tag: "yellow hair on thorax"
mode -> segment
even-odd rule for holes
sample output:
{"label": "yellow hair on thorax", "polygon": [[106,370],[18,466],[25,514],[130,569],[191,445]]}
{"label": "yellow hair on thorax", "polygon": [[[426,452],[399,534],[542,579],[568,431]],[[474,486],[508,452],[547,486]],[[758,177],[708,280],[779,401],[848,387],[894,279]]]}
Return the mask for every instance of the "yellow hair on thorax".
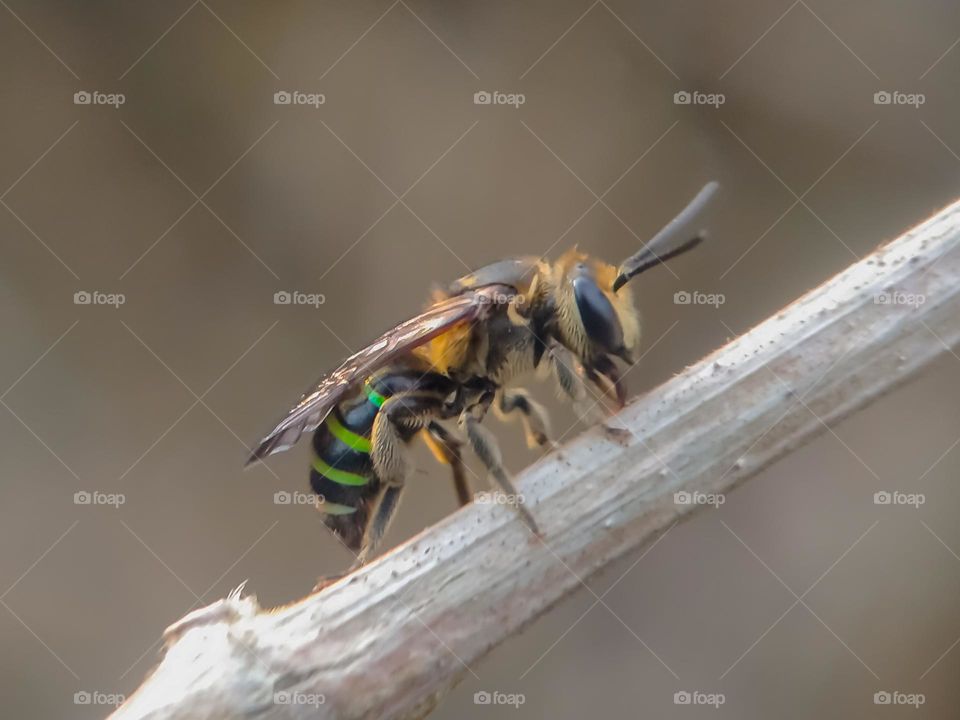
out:
{"label": "yellow hair on thorax", "polygon": [[464,322],[450,328],[424,345],[413,350],[414,354],[426,362],[432,370],[445,374],[449,374],[450,367],[461,367],[466,361],[472,337],[472,327],[470,323]]}
{"label": "yellow hair on thorax", "polygon": [[[451,327],[436,337],[412,351],[413,355],[420,359],[428,365],[430,369],[443,374],[449,374],[450,368],[462,366],[466,361],[472,338],[472,327],[470,322],[462,322]],[[437,303],[447,299],[449,295],[437,287],[432,294],[433,303]]]}

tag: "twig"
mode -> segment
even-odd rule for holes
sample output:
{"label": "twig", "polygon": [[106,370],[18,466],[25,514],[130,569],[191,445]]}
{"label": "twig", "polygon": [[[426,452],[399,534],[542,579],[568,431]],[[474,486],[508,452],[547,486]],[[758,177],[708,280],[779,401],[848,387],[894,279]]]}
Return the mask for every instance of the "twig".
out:
{"label": "twig", "polygon": [[422,716],[493,647],[509,638],[614,559],[654,539],[679,518],[706,506],[675,502],[675,493],[723,493],[909,378],[960,341],[960,201],[811,292],[766,321],[630,405],[608,424],[630,431],[619,435],[596,427],[525,471],[518,483],[546,538],[535,540],[510,506],[468,506],[337,585],[285,607],[262,612],[253,597],[233,596],[195,613],[168,630],[165,656],[156,670],[114,716],[115,720],[191,718],[405,718]]}

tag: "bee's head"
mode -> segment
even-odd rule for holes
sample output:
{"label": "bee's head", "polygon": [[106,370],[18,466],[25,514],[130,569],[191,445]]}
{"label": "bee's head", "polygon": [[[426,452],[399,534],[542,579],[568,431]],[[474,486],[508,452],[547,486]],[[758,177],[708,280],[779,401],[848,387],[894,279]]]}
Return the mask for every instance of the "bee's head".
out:
{"label": "bee's head", "polygon": [[618,408],[625,403],[625,391],[613,358],[619,358],[628,363],[634,362],[640,339],[640,318],[629,293],[617,294],[613,289],[618,273],[616,268],[602,261],[591,258],[573,248],[562,256],[552,268],[551,278],[554,312],[554,334],[559,342],[574,354],[582,368],[583,374],[606,395],[614,396]]}
{"label": "bee's head", "polygon": [[619,358],[628,363],[636,362],[640,338],[640,317],[629,292],[617,292],[630,280],[645,271],[697,246],[704,237],[704,232],[690,233],[690,226],[700,212],[717,191],[717,183],[707,184],[683,211],[640,250],[622,263],[619,268],[589,257],[573,248],[562,256],[552,268],[550,280],[556,316],[554,329],[558,340],[576,355],[589,379],[595,379],[598,374],[610,380],[622,405],[623,391],[613,358]]}
{"label": "bee's head", "polygon": [[556,331],[560,342],[576,355],[585,367],[591,367],[602,358],[617,357],[632,363],[640,338],[640,318],[629,293],[616,294],[612,289],[618,273],[616,268],[602,261],[591,258],[574,248],[562,256],[555,265],[553,283],[555,289]]}

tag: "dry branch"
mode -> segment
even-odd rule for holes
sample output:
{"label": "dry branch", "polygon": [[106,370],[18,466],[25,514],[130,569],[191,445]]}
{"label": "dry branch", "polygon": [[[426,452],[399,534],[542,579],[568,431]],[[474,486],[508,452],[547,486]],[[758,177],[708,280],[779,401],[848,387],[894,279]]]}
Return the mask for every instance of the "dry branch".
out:
{"label": "dry branch", "polygon": [[[630,405],[611,424],[630,429],[624,440],[594,428],[525,471],[518,483],[545,534],[545,544],[533,538],[510,507],[468,506],[339,584],[286,607],[263,612],[252,597],[225,599],[193,614],[168,630],[166,652],[158,668],[114,716],[115,720],[191,718],[419,718],[493,647],[511,636],[617,557],[649,542],[681,516],[703,506],[675,504],[676,491],[723,493],[909,378],[960,341],[960,201],[811,292],[766,321]],[[318,705],[275,703],[282,692],[302,693],[301,700],[317,699]]]}

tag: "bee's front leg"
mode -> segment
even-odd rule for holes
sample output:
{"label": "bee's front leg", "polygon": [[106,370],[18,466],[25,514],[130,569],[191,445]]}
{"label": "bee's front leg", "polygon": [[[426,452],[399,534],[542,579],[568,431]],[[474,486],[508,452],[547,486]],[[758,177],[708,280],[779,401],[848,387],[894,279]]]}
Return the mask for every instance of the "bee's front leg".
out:
{"label": "bee's front leg", "polygon": [[594,360],[593,366],[587,369],[587,377],[599,388],[616,403],[616,410],[622,409],[626,403],[626,390],[620,371],[608,356],[600,356]]}

